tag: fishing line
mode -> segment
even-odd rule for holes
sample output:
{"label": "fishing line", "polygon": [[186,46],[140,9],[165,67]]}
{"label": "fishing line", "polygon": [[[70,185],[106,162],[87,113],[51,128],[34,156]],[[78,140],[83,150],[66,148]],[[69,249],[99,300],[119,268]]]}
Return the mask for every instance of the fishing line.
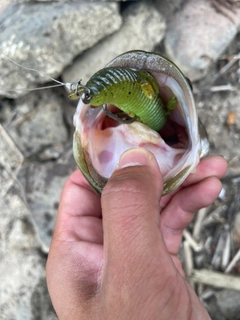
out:
{"label": "fishing line", "polygon": [[0,89],[0,91],[9,91],[7,92],[16,91],[20,91],[18,92],[25,91],[34,91],[46,89],[58,87],[65,86],[65,84],[58,84],[56,85],[49,86],[34,88],[26,88],[12,89],[8,88]]}
{"label": "fishing line", "polygon": [[53,78],[41,71],[37,70],[33,68],[25,67],[16,62],[10,58],[6,56],[3,54],[4,57],[9,60],[16,65],[24,69],[29,71],[33,71],[38,73],[43,76],[47,77],[53,81],[58,83],[62,85],[65,85],[65,83],[59,81]]}
{"label": "fishing line", "polygon": [[14,64],[21,68],[25,70],[32,71],[36,72],[42,76],[46,77],[55,82],[59,84],[56,85],[39,87],[37,88],[26,88],[12,89],[8,88],[0,89],[0,91],[6,91],[10,92],[19,91],[19,92],[24,91],[33,91],[46,89],[51,88],[59,87],[64,86],[72,92],[73,91],[73,87],[74,87],[80,82],[72,83],[65,83],[57,80],[48,75],[43,72],[33,68],[26,67],[18,63],[12,59],[8,57],[4,54],[2,54],[4,58],[5,58],[10,61]]}

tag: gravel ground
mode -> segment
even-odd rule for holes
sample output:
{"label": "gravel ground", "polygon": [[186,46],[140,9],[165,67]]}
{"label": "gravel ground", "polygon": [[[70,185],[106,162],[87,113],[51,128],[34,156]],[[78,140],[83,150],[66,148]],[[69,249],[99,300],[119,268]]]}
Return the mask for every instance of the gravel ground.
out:
{"label": "gravel ground", "polygon": [[[1,170],[0,211],[0,301],[1,319],[45,319],[49,320],[56,319],[48,294],[45,281],[45,264],[53,230],[62,186],[76,166],[72,156],[73,116],[77,101],[69,101],[67,91],[62,87],[30,92],[18,88],[33,88],[37,86],[48,86],[54,84],[38,74],[19,67],[7,59],[6,55],[22,65],[39,70],[61,81],[74,81],[79,79],[79,70],[83,70],[81,76],[86,79],[114,57],[127,50],[138,49],[158,52],[176,61],[192,81],[198,114],[208,133],[210,144],[210,154],[219,154],[225,157],[229,164],[227,175],[223,179],[223,189],[218,199],[210,207],[200,210],[191,224],[184,233],[181,252],[186,275],[214,320],[240,319],[239,305],[240,295],[240,151],[239,145],[240,137],[240,78],[240,36],[239,31],[240,17],[237,5],[234,1],[201,1],[201,7],[205,14],[203,23],[200,9],[191,31],[186,16],[194,17],[196,8],[191,0],[141,2],[103,5],[97,8],[95,3],[86,5],[83,17],[78,18],[73,7],[78,5],[69,2],[58,7],[56,2],[15,4],[5,0],[0,6],[0,137],[0,164]],[[27,12],[36,12],[38,4],[42,15],[32,29],[26,26],[32,23]],[[79,38],[69,42],[68,36],[75,39],[75,34],[66,32],[66,26],[74,30],[79,30]],[[22,18],[22,24],[18,31],[12,24],[16,16]],[[105,25],[100,30],[96,27],[104,14]],[[50,5],[56,6],[55,17],[49,9]],[[95,24],[91,22],[91,15],[95,20]],[[125,41],[129,35],[132,41]],[[19,91],[9,91],[10,87]],[[214,38],[210,35],[213,29]]]}

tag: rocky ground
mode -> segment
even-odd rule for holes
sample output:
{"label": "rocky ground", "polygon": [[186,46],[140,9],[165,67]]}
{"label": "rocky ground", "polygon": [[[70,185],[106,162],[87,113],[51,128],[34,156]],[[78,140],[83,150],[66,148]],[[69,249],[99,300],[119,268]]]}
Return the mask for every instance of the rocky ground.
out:
{"label": "rocky ground", "polygon": [[[53,85],[48,76],[64,82],[71,82],[88,78],[118,54],[135,49],[158,52],[172,59],[192,81],[199,115],[208,132],[212,154],[221,154],[229,161],[229,170],[223,181],[223,191],[213,205],[198,212],[194,221],[184,233],[181,253],[188,278],[211,315],[212,319],[221,320],[240,319],[240,197],[240,130],[239,105],[240,11],[238,1],[210,0],[168,0],[118,2],[98,1],[64,1],[54,2],[48,1],[36,2],[3,0],[0,5],[0,161],[1,172],[0,205],[0,320],[56,319],[46,288],[45,277],[45,265],[62,187],[67,178],[76,167],[72,154],[73,117],[77,102],[69,100],[64,86],[38,91],[26,91],[31,88]],[[41,71],[46,75],[18,67],[8,57],[23,66]]]}

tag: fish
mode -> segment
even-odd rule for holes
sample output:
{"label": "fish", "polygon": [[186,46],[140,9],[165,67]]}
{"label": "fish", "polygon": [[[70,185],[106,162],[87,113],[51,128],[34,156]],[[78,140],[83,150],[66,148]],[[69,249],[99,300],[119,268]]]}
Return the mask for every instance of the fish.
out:
{"label": "fish", "polygon": [[[112,60],[102,69],[91,77],[85,86],[79,82],[69,96],[72,98],[80,97],[73,121],[75,128],[73,139],[73,154],[78,167],[93,189],[100,194],[116,167],[122,154],[129,149],[136,147],[143,147],[153,153],[161,170],[164,182],[163,195],[170,193],[179,187],[189,175],[194,172],[201,158],[206,156],[209,151],[209,143],[207,133],[202,123],[198,118],[191,83],[173,62],[157,53],[135,50],[123,53]],[[142,103],[140,99],[139,104],[132,113],[133,101],[137,100],[142,93],[150,99],[149,91],[153,97],[157,93],[157,98],[165,109],[163,125],[152,127],[138,115],[143,111],[147,116],[149,112],[148,103]],[[115,84],[109,80],[101,84],[97,75],[107,78],[108,70],[126,70],[133,73],[143,75],[145,79],[151,77],[155,79],[146,84],[144,80],[132,81],[133,99],[129,101],[129,105],[123,104],[126,100],[124,95],[130,91],[121,91],[123,78],[119,77]],[[100,96],[101,100],[93,99]],[[138,85],[140,89],[133,90]],[[162,121],[161,114],[158,121]],[[122,94],[124,99],[119,99]],[[115,96],[111,101],[110,96]],[[146,87],[152,83],[152,87]]]}

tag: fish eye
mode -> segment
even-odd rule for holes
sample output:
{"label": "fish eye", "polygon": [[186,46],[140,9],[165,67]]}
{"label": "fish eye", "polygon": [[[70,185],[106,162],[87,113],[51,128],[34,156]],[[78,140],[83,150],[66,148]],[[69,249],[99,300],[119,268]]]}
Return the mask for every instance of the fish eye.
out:
{"label": "fish eye", "polygon": [[89,104],[92,97],[90,90],[87,88],[86,87],[81,97],[82,101],[86,104]]}

